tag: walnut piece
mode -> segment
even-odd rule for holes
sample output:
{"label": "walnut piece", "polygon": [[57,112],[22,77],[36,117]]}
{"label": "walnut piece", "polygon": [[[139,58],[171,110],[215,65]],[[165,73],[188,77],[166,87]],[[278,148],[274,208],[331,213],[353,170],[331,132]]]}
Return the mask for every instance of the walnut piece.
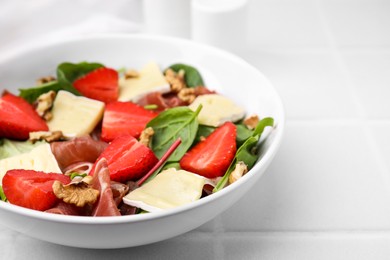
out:
{"label": "walnut piece", "polygon": [[127,70],[124,75],[125,77],[125,79],[134,78],[138,78],[140,76],[139,72],[133,69],[129,69],[131,70]]}
{"label": "walnut piece", "polygon": [[180,90],[187,87],[186,85],[184,76],[185,76],[184,70],[181,70],[177,73],[171,69],[167,69],[165,72],[165,78],[170,85],[171,91],[178,93]]}
{"label": "walnut piece", "polygon": [[186,103],[190,104],[194,101],[196,97],[195,93],[195,89],[193,88],[182,88],[178,93],[178,95],[179,99]]}
{"label": "walnut piece", "polygon": [[83,207],[87,204],[94,204],[99,196],[99,191],[91,187],[87,183],[83,181],[79,182],[71,183],[67,185],[63,185],[60,181],[54,181],[52,188],[53,188],[53,191],[57,198],[62,199],[65,203],[77,205],[75,206],[79,207]]}
{"label": "walnut piece", "polygon": [[56,78],[52,76],[45,76],[47,77],[43,77],[36,80],[36,84],[38,85],[42,85],[56,80]]}
{"label": "walnut piece", "polygon": [[66,139],[63,134],[62,131],[52,131],[54,132],[46,131],[39,131],[35,132],[30,132],[29,135],[29,140],[33,143],[38,142],[36,141],[44,140],[49,143],[52,142]]}
{"label": "walnut piece", "polygon": [[237,163],[235,168],[231,173],[229,177],[229,184],[231,184],[238,180],[240,178],[246,173],[248,172],[248,169],[246,164],[242,161],[241,161]]}
{"label": "walnut piece", "polygon": [[250,117],[246,118],[243,122],[243,124],[247,126],[247,128],[251,130],[255,128],[256,128],[256,127],[259,122],[259,117],[256,115],[251,115]]}
{"label": "walnut piece", "polygon": [[45,118],[46,119],[45,115],[49,112],[53,105],[54,100],[56,96],[56,92],[54,91],[49,91],[49,92],[42,94],[38,97],[35,103],[36,103],[36,111],[39,115],[40,116]]}
{"label": "walnut piece", "polygon": [[141,133],[139,142],[143,144],[148,147],[150,147],[151,140],[153,135],[154,135],[154,131],[152,127],[148,127],[141,132]]}

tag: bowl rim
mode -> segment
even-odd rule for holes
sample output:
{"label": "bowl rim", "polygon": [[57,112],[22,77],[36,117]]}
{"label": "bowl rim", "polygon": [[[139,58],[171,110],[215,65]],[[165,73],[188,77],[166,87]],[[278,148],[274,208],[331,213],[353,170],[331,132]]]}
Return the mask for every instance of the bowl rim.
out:
{"label": "bowl rim", "polygon": [[188,204],[171,209],[155,212],[148,214],[142,214],[123,216],[97,217],[79,216],[74,216],[54,214],[38,211],[22,207],[5,202],[0,201],[0,210],[6,210],[10,212],[40,220],[62,223],[85,224],[93,225],[98,224],[110,224],[133,223],[163,218],[179,214],[212,202],[232,191],[239,188],[246,182],[251,181],[253,175],[270,162],[276,153],[281,143],[284,131],[285,121],[285,110],[280,96],[275,88],[264,74],[252,65],[236,55],[222,49],[187,39],[168,36],[154,35],[141,33],[137,34],[108,33],[83,36],[78,36],[62,40],[54,40],[43,43],[38,43],[23,47],[17,50],[12,51],[0,58],[0,65],[4,64],[13,59],[20,57],[29,53],[41,50],[48,47],[53,47],[60,46],[64,44],[76,44],[79,42],[91,40],[124,39],[130,39],[160,41],[167,43],[178,44],[183,44],[207,51],[215,53],[244,67],[261,76],[274,93],[279,113],[277,120],[276,127],[278,128],[271,144],[260,160],[255,164],[253,168],[233,185],[230,185],[215,193],[201,199]]}

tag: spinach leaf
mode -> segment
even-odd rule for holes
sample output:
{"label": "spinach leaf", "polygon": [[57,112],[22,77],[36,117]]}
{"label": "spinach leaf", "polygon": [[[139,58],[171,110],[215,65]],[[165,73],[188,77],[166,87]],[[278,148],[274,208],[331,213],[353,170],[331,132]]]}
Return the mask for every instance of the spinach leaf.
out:
{"label": "spinach leaf", "polygon": [[39,145],[43,144],[43,142],[37,142],[34,144],[28,141],[14,141],[7,139],[0,139],[0,160],[3,159],[31,151],[34,148]]}
{"label": "spinach leaf", "polygon": [[243,124],[240,123],[236,124],[237,135],[236,138],[237,147],[241,146],[251,135],[252,137],[253,132],[254,131],[249,129]]}
{"label": "spinach leaf", "polygon": [[189,87],[204,86],[204,83],[201,75],[198,71],[198,70],[191,66],[185,64],[177,63],[179,64],[174,64],[169,67],[171,69],[176,72],[179,72],[180,70],[184,70],[185,74],[184,75],[187,86]]}
{"label": "spinach leaf", "polygon": [[162,168],[161,171],[171,168],[176,168],[174,169],[179,170],[181,169],[180,164],[179,162],[168,162],[170,163],[166,163]]}
{"label": "spinach leaf", "polygon": [[60,91],[58,90],[66,89],[66,86],[64,89],[64,86],[57,81],[52,81],[35,87],[23,89],[19,89],[20,93],[19,96],[26,100],[27,102],[31,103],[35,102],[40,95],[48,92],[52,90],[56,92]]}
{"label": "spinach leaf", "polygon": [[98,63],[87,63],[89,62],[73,63],[65,62],[58,65],[57,70],[57,78],[60,83],[66,83],[71,84],[77,79],[99,68],[104,67],[102,64]]}
{"label": "spinach leaf", "polygon": [[0,200],[6,202],[7,202],[7,199],[4,193],[2,186],[0,186]]}
{"label": "spinach leaf", "polygon": [[274,122],[273,118],[263,118],[258,124],[252,134],[238,149],[234,158],[225,174],[213,189],[213,193],[218,191],[222,189],[226,186],[229,177],[231,173],[235,168],[236,164],[240,161],[243,161],[247,166],[249,171],[253,167],[257,160],[259,156],[257,152],[257,145],[262,133],[267,126],[273,126]]}
{"label": "spinach leaf", "polygon": [[199,125],[198,128],[194,142],[194,144],[199,143],[197,142],[201,141],[201,137],[206,137],[210,135],[215,129],[215,127],[208,126],[204,125]]}
{"label": "spinach leaf", "polygon": [[80,62],[82,63],[72,63],[66,62],[58,65],[57,70],[57,81],[48,82],[48,83],[30,88],[20,89],[19,88],[20,94],[18,94],[28,102],[32,103],[42,94],[52,90],[56,92],[60,90],[64,90],[79,96],[82,94],[73,87],[73,82],[77,79],[99,68],[104,67],[102,64],[96,63]]}
{"label": "spinach leaf", "polygon": [[201,109],[200,105],[195,112],[186,107],[177,107],[166,110],[162,112],[148,123],[146,127],[152,127],[155,133],[152,138],[151,144],[151,148],[158,158],[161,158],[170,146],[180,137],[182,141],[180,145],[170,157],[167,162],[178,162],[192,144],[196,135],[198,125],[197,116]]}

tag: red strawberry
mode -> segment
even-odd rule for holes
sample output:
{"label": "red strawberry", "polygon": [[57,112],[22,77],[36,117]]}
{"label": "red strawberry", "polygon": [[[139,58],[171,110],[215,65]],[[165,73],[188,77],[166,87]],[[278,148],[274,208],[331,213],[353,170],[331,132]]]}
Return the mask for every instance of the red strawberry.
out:
{"label": "red strawberry", "polygon": [[103,67],[95,70],[78,79],[73,82],[73,85],[80,93],[89,98],[102,101],[106,103],[116,101],[118,98],[119,93],[118,80],[119,77],[117,71],[112,69]]}
{"label": "red strawberry", "polygon": [[10,203],[16,205],[32,209],[43,211],[51,208],[58,200],[53,192],[52,187],[55,180],[58,180],[64,184],[68,184],[70,181],[69,177],[61,174],[40,172],[32,170],[9,170],[2,179],[2,187],[7,198]]}
{"label": "red strawberry", "polygon": [[208,178],[213,178],[223,176],[228,168],[236,153],[236,126],[230,122],[226,122],[209,135],[206,139],[198,143],[185,154],[180,161],[180,165],[182,169],[201,175]]}
{"label": "red strawberry", "polygon": [[[102,158],[106,158],[111,180],[121,182],[125,182],[129,180],[137,180],[147,173],[158,161],[152,150],[140,143],[135,138],[130,135],[124,135],[113,140],[96,161],[97,163]],[[92,173],[95,171],[92,168]],[[93,168],[97,165],[95,164]]]}
{"label": "red strawberry", "polygon": [[106,105],[104,114],[102,128],[102,133],[101,137],[104,141],[109,142],[119,136],[124,135],[131,135],[136,138],[138,138],[148,122],[156,116],[157,116],[157,113],[152,111],[147,110],[140,106],[131,102],[113,102]]}
{"label": "red strawberry", "polygon": [[0,137],[4,137],[13,139],[24,140],[29,138],[29,132],[38,131],[49,131],[46,122],[41,118],[39,116],[30,104],[22,98],[9,93],[5,93],[0,99]]}

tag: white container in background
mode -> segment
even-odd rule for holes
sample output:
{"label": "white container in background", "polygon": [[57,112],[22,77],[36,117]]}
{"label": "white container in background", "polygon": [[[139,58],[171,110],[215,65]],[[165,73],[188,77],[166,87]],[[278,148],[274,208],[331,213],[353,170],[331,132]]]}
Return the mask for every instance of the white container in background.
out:
{"label": "white container in background", "polygon": [[246,43],[247,11],[248,0],[193,0],[191,5],[192,19],[192,39],[201,42],[223,48],[229,50],[239,50],[244,48]]}
{"label": "white container in background", "polygon": [[191,4],[191,0],[143,0],[143,12],[144,26],[145,32],[150,33],[162,35],[174,36],[186,38],[189,38],[191,34],[191,25],[190,27],[191,19],[191,10],[190,12]]}

